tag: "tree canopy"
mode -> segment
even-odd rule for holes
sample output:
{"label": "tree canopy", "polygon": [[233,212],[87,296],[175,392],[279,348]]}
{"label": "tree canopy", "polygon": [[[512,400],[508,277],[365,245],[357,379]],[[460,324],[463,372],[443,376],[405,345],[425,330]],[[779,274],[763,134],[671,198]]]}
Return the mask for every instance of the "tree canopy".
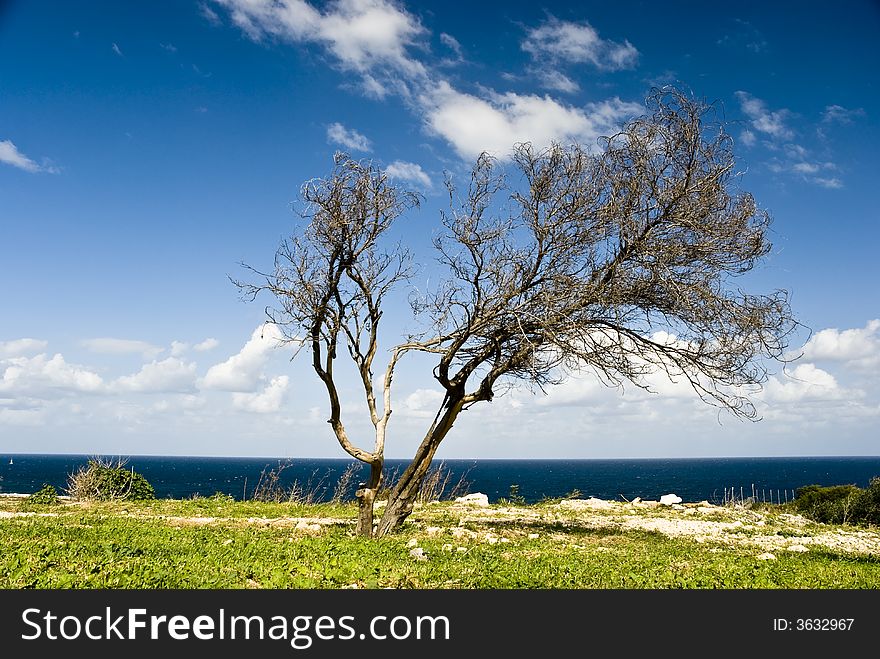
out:
{"label": "tree canopy", "polygon": [[[358,492],[361,502],[360,533],[385,533],[397,527],[407,515],[439,445],[463,410],[478,402],[491,401],[501,387],[521,381],[548,388],[575,372],[590,372],[607,384],[629,382],[645,387],[644,377],[659,368],[673,378],[685,378],[703,399],[746,419],[757,415],[748,395],[767,378],[767,361],[784,359],[788,336],[796,327],[785,290],[753,295],[736,286],[737,277],[750,271],[771,249],[767,234],[770,218],[749,193],[737,191],[733,141],[709,105],[675,89],[661,89],[649,96],[646,112],[597,144],[514,145],[511,161],[480,155],[463,184],[447,176],[450,210],[442,214],[434,240],[438,261],[448,275],[432,290],[411,296],[412,310],[422,329],[390,348],[378,405],[372,364],[379,351],[379,328],[385,296],[414,273],[412,253],[406,246],[388,244],[386,233],[398,217],[419,206],[419,197],[390,181],[380,167],[338,153],[330,176],[303,185],[304,226],[276,252],[275,268],[258,283],[238,283],[250,297],[269,290],[277,300],[268,317],[311,354],[313,369],[328,390],[331,429],[345,452],[371,466],[371,480]],[[374,532],[371,504],[381,481],[394,370],[400,358],[412,350],[436,356],[432,375],[446,394],[411,463],[393,486],[388,504]],[[342,345],[358,369],[375,434],[371,449],[352,442],[343,423],[333,367]]]}

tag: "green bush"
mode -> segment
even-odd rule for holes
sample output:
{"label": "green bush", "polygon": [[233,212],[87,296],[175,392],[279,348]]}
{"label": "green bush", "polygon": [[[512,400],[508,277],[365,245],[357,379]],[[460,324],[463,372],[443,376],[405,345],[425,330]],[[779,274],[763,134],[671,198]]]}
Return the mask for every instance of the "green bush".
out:
{"label": "green bush", "polygon": [[120,460],[115,462],[93,458],[88,461],[87,465],[70,475],[68,481],[68,492],[72,498],[80,500],[134,500],[155,499],[155,493],[153,488],[143,475],[125,467],[124,461]]}
{"label": "green bush", "polygon": [[44,484],[42,488],[36,492],[28,496],[27,500],[29,503],[38,504],[53,505],[59,502],[58,494],[56,488],[52,485],[48,484]]}
{"label": "green bush", "polygon": [[880,478],[874,478],[866,490],[851,484],[825,487],[817,485],[810,485],[797,489],[794,504],[795,509],[807,517],[817,522],[835,524],[875,524],[880,522]]}
{"label": "green bush", "polygon": [[856,504],[856,515],[859,520],[871,524],[880,524],[880,477],[875,477],[870,482],[869,486],[861,492],[859,499]]}

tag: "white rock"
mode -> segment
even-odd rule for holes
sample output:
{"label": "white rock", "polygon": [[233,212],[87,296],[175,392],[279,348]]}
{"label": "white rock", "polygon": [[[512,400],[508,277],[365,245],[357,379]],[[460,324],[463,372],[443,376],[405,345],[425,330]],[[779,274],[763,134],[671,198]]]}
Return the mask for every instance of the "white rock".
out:
{"label": "white rock", "polygon": [[453,549],[453,545],[449,543],[445,543],[447,544],[442,545],[442,550],[446,552],[451,552]]}
{"label": "white rock", "polygon": [[809,548],[801,544],[794,544],[787,547],[788,551],[799,552],[808,552]]}
{"label": "white rock", "polygon": [[461,553],[469,551],[467,547],[459,546],[457,548],[456,546],[456,551]]}
{"label": "white rock", "polygon": [[489,505],[488,495],[481,493],[475,493],[455,498],[455,503],[459,503],[481,507],[488,507]]}
{"label": "white rock", "polygon": [[580,499],[567,499],[560,501],[559,506],[564,508],[575,509],[610,509],[615,507],[615,503],[592,497],[586,500]]}
{"label": "white rock", "polygon": [[430,536],[434,536],[440,534],[444,530],[440,527],[434,526],[430,526],[425,529],[426,534]]}
{"label": "white rock", "polygon": [[414,538],[408,541],[406,545],[409,548],[416,547],[418,544],[418,540]]}
{"label": "white rock", "polygon": [[539,534],[537,533],[532,533],[528,534],[528,536],[529,539],[535,539],[539,538]]}
{"label": "white rock", "polygon": [[776,556],[773,553],[767,552],[760,554],[756,557],[759,560],[776,560]]}
{"label": "white rock", "polygon": [[682,498],[673,493],[669,493],[660,497],[659,502],[662,505],[669,505],[678,504],[682,502]]}
{"label": "white rock", "polygon": [[409,555],[413,558],[418,561],[427,561],[428,558],[423,548],[417,547],[409,551]]}

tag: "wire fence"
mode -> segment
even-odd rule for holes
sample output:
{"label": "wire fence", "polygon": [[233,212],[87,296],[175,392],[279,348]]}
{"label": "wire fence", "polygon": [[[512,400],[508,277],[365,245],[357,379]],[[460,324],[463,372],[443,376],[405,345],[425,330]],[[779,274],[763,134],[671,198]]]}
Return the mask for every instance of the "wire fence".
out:
{"label": "wire fence", "polygon": [[796,498],[796,489],[789,489],[761,487],[751,484],[749,488],[743,485],[724,487],[720,503],[724,505],[744,505],[756,503],[787,504]]}

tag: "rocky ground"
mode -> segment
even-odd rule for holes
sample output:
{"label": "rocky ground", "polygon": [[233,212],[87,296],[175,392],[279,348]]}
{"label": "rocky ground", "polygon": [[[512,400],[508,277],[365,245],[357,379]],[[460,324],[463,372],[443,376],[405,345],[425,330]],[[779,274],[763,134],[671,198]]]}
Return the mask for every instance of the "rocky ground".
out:
{"label": "rocky ground", "polygon": [[[597,499],[568,499],[529,506],[489,504],[484,495],[474,494],[456,501],[418,505],[407,523],[416,539],[421,536],[451,536],[456,542],[450,550],[478,542],[509,542],[524,537],[557,536],[562,541],[570,540],[570,532],[578,530],[647,531],[713,545],[707,551],[723,551],[724,546],[749,546],[760,552],[757,557],[773,560],[779,552],[805,552],[813,548],[822,548],[839,553],[880,556],[880,529],[818,524],[798,515],[781,512],[770,507],[718,506],[707,502],[662,504],[657,501],[620,502]],[[351,525],[352,520],[332,517],[253,517],[245,518],[157,516],[171,525],[248,524],[289,527],[301,533],[322,533],[328,526]],[[0,518],[30,515],[58,515],[64,512],[0,511]],[[131,515],[144,516],[142,511]]]}

